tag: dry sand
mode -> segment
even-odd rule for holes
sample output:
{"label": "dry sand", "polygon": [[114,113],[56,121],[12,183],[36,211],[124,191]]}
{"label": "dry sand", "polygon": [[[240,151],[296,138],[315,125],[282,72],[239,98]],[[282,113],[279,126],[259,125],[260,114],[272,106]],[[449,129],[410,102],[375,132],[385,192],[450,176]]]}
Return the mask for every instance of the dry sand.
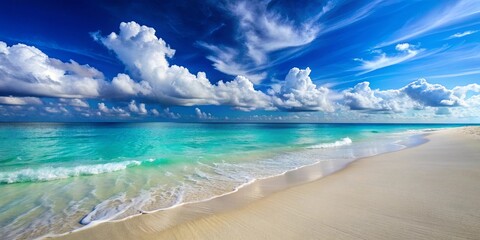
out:
{"label": "dry sand", "polygon": [[277,192],[276,186],[288,181],[293,185],[300,180],[319,177],[319,173],[311,175],[315,171],[315,167],[310,167],[296,173],[254,184],[236,193],[206,202],[186,205],[170,210],[138,216],[119,222],[104,223],[97,226],[62,236],[67,239],[269,239],[480,239],[480,129],[473,127],[457,129],[450,129],[432,133],[427,137],[430,141],[420,146],[400,151],[362,159],[354,162],[344,169],[324,178],[308,183],[295,186]]}

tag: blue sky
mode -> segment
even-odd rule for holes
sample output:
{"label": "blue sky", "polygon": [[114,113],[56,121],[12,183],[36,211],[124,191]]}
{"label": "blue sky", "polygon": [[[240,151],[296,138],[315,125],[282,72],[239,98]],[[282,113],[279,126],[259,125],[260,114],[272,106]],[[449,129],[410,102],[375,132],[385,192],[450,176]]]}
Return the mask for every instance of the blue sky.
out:
{"label": "blue sky", "polygon": [[119,1],[114,4],[108,1],[3,1],[0,11],[0,121],[207,121],[292,122],[480,122],[480,2],[474,0],[432,1],[349,1],[343,0],[299,1]]}

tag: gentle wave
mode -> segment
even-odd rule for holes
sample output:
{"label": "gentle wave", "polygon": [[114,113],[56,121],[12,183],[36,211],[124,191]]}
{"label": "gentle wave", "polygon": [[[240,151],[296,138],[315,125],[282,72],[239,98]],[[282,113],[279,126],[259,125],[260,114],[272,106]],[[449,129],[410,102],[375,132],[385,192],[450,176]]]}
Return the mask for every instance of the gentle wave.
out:
{"label": "gentle wave", "polygon": [[93,175],[112,172],[123,170],[129,167],[137,166],[142,164],[142,162],[133,160],[134,161],[126,161],[114,163],[110,163],[89,165],[82,165],[68,168],[66,167],[45,167],[37,169],[33,169],[29,168],[16,171],[12,172],[0,172],[0,184],[6,184],[26,182],[39,182],[48,181],[67,178],[72,177],[89,175]]}
{"label": "gentle wave", "polygon": [[327,143],[319,144],[307,147],[307,148],[312,149],[318,149],[329,148],[333,148],[348,145],[352,144],[352,140],[350,138],[346,137],[338,141],[336,141],[332,143]]}

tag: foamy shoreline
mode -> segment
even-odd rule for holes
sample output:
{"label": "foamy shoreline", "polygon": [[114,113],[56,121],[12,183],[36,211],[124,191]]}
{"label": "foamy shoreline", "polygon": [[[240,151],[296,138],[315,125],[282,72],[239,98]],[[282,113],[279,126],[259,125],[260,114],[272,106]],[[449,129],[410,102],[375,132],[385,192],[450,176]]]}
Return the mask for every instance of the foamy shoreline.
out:
{"label": "foamy shoreline", "polygon": [[[208,200],[195,203],[191,203],[176,207],[167,211],[160,211],[140,216],[130,217],[129,219],[120,221],[103,223],[91,228],[83,229],[72,234],[67,234],[63,236],[69,238],[79,235],[88,234],[88,232],[102,232],[98,229],[108,229],[117,225],[125,225],[129,226],[133,222],[149,222],[148,226],[154,228],[156,232],[160,232],[173,226],[181,226],[183,222],[189,222],[199,220],[234,210],[245,205],[250,202],[255,202],[259,199],[262,201],[264,197],[268,198],[271,193],[289,191],[282,189],[293,187],[299,184],[315,180],[330,173],[321,173],[318,176],[319,171],[318,166],[313,165],[283,174],[283,175],[257,181],[236,191],[232,194],[225,194],[225,196],[217,197]],[[322,169],[328,169],[328,166],[321,166]],[[146,219],[157,219],[152,222]],[[282,185],[288,182],[288,186]],[[392,154],[388,153],[380,156]],[[340,169],[334,169],[333,172]],[[444,131],[452,131],[450,130],[441,130]]]}

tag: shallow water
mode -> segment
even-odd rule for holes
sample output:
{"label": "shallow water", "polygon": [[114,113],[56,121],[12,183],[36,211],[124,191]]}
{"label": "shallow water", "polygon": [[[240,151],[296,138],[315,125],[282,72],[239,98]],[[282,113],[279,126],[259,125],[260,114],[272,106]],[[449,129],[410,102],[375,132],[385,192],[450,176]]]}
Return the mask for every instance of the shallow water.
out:
{"label": "shallow water", "polygon": [[404,148],[410,136],[421,133],[425,129],[452,127],[448,125],[384,125],[328,124],[198,124],[176,123],[116,123],[60,124],[53,123],[9,124],[0,124],[0,214],[1,238],[9,239],[20,238],[33,238],[49,234],[56,234],[71,231],[92,223],[124,218],[132,215],[171,207],[183,203],[203,200],[232,191],[255,180],[279,174],[321,161],[343,164],[354,159]]}

